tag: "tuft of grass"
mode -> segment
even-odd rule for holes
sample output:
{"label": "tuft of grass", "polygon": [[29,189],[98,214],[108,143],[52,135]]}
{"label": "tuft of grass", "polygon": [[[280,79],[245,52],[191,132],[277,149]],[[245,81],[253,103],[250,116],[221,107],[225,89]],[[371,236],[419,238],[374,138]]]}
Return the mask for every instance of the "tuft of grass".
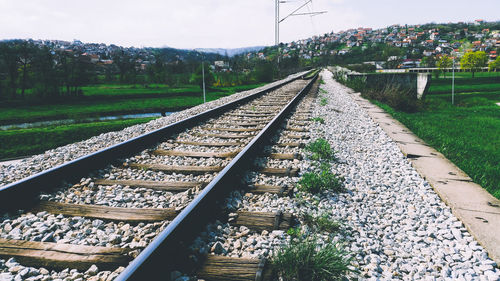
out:
{"label": "tuft of grass", "polygon": [[315,118],[310,118],[311,121],[318,122],[322,124],[326,123],[325,122],[324,118],[320,117],[313,117]]}
{"label": "tuft of grass", "polygon": [[324,80],[321,78],[319,82],[319,84],[325,84]]}
{"label": "tuft of grass", "polygon": [[305,150],[312,153],[311,155],[311,159],[316,160],[335,160],[334,152],[331,148],[330,143],[329,145],[328,141],[323,138],[320,138],[310,143],[305,147]]}
{"label": "tuft of grass", "polygon": [[287,230],[287,234],[291,236],[291,237],[295,237],[296,238],[300,236],[301,234],[301,232],[300,227],[294,227],[296,228],[291,228]]}
{"label": "tuft of grass", "polygon": [[323,191],[330,190],[335,192],[339,192],[343,191],[343,179],[331,172],[329,165],[322,164],[319,171],[305,173],[299,181],[298,184],[298,188],[299,190],[315,194]]}
{"label": "tuft of grass", "polygon": [[327,91],[321,88],[319,88],[320,93],[325,93],[323,94],[329,93]]}
{"label": "tuft of grass", "polygon": [[321,106],[325,106],[329,103],[328,102],[327,98],[323,98],[325,97],[321,98],[320,103]]}
{"label": "tuft of grass", "polygon": [[323,246],[318,246],[318,240],[310,238],[308,239],[293,239],[291,243],[278,251],[272,259],[273,268],[281,280],[288,281],[300,281],[304,280],[313,281],[322,281],[341,280],[345,279],[348,273],[354,271],[349,268],[352,257],[338,244],[332,244],[328,243]]}
{"label": "tuft of grass", "polygon": [[302,218],[305,224],[320,231],[324,231],[332,233],[340,230],[341,224],[337,221],[331,219],[329,215],[325,213],[319,216],[314,216],[310,214],[306,213],[304,214],[303,214]]}

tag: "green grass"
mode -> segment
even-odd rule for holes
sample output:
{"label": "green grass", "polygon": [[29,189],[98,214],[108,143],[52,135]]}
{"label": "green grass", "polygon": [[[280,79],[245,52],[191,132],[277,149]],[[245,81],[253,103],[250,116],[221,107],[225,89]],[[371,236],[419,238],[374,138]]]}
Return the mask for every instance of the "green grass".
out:
{"label": "green grass", "polygon": [[298,183],[298,190],[308,192],[313,194],[317,194],[327,190],[330,190],[336,192],[343,192],[343,179],[334,174],[331,170],[329,164],[323,163],[320,167],[318,171],[304,173]]}
{"label": "green grass", "polygon": [[307,74],[304,78],[307,79],[309,79],[313,77],[321,71],[321,69],[316,69],[314,70],[313,70]]}
{"label": "green grass", "polygon": [[272,266],[276,273],[285,281],[320,281],[343,280],[350,271],[349,267],[351,259],[350,255],[337,244],[326,243],[324,246],[318,246],[318,240],[310,238],[308,239],[295,239],[288,245],[278,251],[272,259]]}
{"label": "green grass", "polygon": [[168,85],[160,84],[149,84],[145,85],[131,84],[101,84],[99,85],[95,85],[82,87],[84,97],[85,96],[132,96],[148,94],[152,94],[163,95],[194,93],[200,93],[200,88],[195,85],[186,85],[178,87],[169,87]]}
{"label": "green grass", "polygon": [[327,140],[323,139],[324,138],[320,138],[308,144],[305,148],[305,150],[311,153],[311,156],[310,156],[312,160],[335,160],[334,151],[332,150],[330,145]]}
{"label": "green grass", "polygon": [[[4,106],[0,108],[0,124],[8,124],[60,119],[76,119],[92,117],[138,113],[155,112],[176,111],[198,105],[203,102],[203,97],[197,86],[198,92],[196,95],[179,95],[141,98],[138,89],[134,89],[132,85],[118,85],[116,89],[107,89],[106,95],[100,93],[101,86],[84,87],[93,91],[92,96],[100,96],[100,98],[93,98],[48,104],[32,105]],[[249,85],[230,87],[221,87],[214,91],[207,92],[207,101],[211,101],[237,92],[246,90],[261,86],[263,84],[257,84],[253,85]],[[176,90],[183,91],[189,88],[182,88],[178,89],[169,89],[173,91]],[[114,93],[114,91],[123,91],[120,93]]]}
{"label": "green grass", "polygon": [[321,124],[324,124],[325,122],[324,118],[320,117],[313,117],[315,118],[310,118],[311,121],[317,122]]}
{"label": "green grass", "polygon": [[[478,92],[496,92],[500,91],[500,76],[497,77],[493,76],[485,76],[473,78],[469,76],[458,76],[455,80],[455,93]],[[451,76],[447,76],[447,78],[432,79],[428,94],[450,94],[452,89],[452,80]]]}
{"label": "green grass", "polygon": [[[500,106],[496,105],[500,100],[500,91],[489,91],[485,92],[460,93],[455,96],[456,106],[451,106],[451,94],[436,94],[427,96],[424,108],[420,112],[408,113],[397,111],[387,105],[375,102],[394,117],[400,121],[426,142],[438,150],[465,172],[477,183],[487,190],[497,198],[500,198]],[[488,88],[488,85],[482,85],[482,77],[473,79],[472,83],[477,83],[484,88]],[[439,80],[434,83],[439,85],[443,80]]]}
{"label": "green grass", "polygon": [[100,122],[53,126],[42,128],[22,129],[14,130],[0,131],[0,159],[21,156],[31,155],[41,153],[49,149],[55,148],[67,144],[83,140],[99,134],[111,131],[117,131],[129,126],[150,121],[155,118],[137,118],[139,119],[119,120]]}
{"label": "green grass", "polygon": [[319,216],[314,216],[310,214],[306,213],[307,214],[303,214],[302,218],[305,224],[311,227],[320,231],[324,231],[332,233],[335,232],[339,231],[340,227],[341,226],[339,222],[331,219],[329,215],[325,213]]}

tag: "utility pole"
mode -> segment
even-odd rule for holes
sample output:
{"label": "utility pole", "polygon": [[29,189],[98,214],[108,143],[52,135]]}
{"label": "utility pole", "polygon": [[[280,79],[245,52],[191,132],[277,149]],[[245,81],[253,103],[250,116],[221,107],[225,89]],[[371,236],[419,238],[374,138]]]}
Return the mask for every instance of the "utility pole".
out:
{"label": "utility pole", "polygon": [[280,0],[275,0],[275,45],[279,45],[279,8]]}
{"label": "utility pole", "polygon": [[203,88],[203,103],[206,103],[206,98],[205,83],[204,67],[204,63],[202,58],[202,72]]}
{"label": "utility pole", "polygon": [[453,74],[452,75],[452,105],[454,105],[454,93],[455,77],[455,56],[453,56],[452,67]]}

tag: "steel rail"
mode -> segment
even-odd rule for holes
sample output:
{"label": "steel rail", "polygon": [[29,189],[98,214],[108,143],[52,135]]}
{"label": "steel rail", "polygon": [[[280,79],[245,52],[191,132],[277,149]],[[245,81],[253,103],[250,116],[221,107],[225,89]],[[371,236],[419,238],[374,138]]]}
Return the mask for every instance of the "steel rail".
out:
{"label": "steel rail", "polygon": [[170,271],[179,265],[179,260],[183,258],[180,254],[184,245],[193,239],[198,232],[219,212],[217,202],[223,200],[227,194],[237,186],[242,173],[250,168],[253,159],[264,145],[268,143],[272,135],[278,129],[282,122],[304,95],[308,93],[313,84],[317,79],[317,74],[310,81],[243,149],[202,191],[194,200],[179,213],[176,217],[125,269],[115,280],[119,281],[132,280],[169,280]]}
{"label": "steel rail", "polygon": [[278,84],[253,94],[203,112],[168,125],[162,128],[144,134],[93,153],[84,156],[17,181],[0,187],[0,205],[1,211],[9,211],[27,208],[34,204],[38,201],[37,194],[43,190],[50,190],[56,188],[60,182],[76,180],[86,175],[90,172],[104,167],[119,158],[127,157],[139,152],[144,149],[153,145],[165,137],[182,131],[210,118],[218,116],[230,109],[235,108],[239,105],[259,97],[282,86],[305,76],[308,73],[303,73],[287,79]]}

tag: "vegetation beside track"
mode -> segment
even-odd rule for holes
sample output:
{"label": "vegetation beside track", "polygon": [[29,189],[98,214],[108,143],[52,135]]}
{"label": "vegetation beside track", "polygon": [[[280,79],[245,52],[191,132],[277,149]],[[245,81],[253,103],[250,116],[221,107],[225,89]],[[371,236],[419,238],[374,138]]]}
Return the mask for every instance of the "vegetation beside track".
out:
{"label": "vegetation beside track", "polygon": [[[153,84],[147,86],[131,85],[100,85],[83,87],[84,95],[83,99],[32,105],[8,104],[0,105],[0,124],[23,123],[60,119],[73,119],[77,121],[86,118],[95,118],[112,115],[157,112],[172,112],[195,106],[203,103],[203,97],[198,86],[187,86],[176,88]],[[119,130],[132,125],[146,122],[155,118],[139,118],[137,119],[121,119],[113,121],[102,121],[60,126],[53,125],[41,128],[15,129],[0,131],[0,140],[3,144],[0,148],[0,159],[32,155],[70,143],[83,140],[102,133]],[[206,100],[210,101],[239,92],[262,86],[263,83],[228,87],[220,87],[207,92]]]}
{"label": "vegetation beside track", "polygon": [[[272,259],[273,269],[281,280],[346,280],[349,273],[358,272],[351,264],[354,255],[346,251],[343,244],[334,242],[333,237],[341,231],[342,226],[338,221],[333,219],[327,211],[317,214],[305,213],[301,215],[302,225],[289,229],[286,233],[292,237],[289,244],[276,251]],[[313,205],[317,205],[323,194],[328,191],[343,192],[343,180],[332,172],[331,162],[336,160],[333,150],[327,140],[320,138],[308,144],[305,149],[315,168],[310,172],[304,173],[298,183],[298,193],[295,194],[298,204]]]}
{"label": "vegetation beside track", "polygon": [[[109,86],[99,85],[84,87],[84,97],[77,100],[70,99],[65,101],[53,102],[46,104],[27,105],[23,104],[5,103],[1,106],[0,124],[8,124],[34,122],[44,120],[67,119],[78,119],[92,117],[99,117],[113,115],[156,112],[168,112],[177,111],[198,105],[203,103],[203,96],[198,87],[187,86],[178,88],[173,88],[148,86],[148,89],[143,86],[139,87],[135,85],[121,85]],[[242,91],[252,89],[263,85],[263,83],[256,84],[230,87],[223,87],[214,89],[207,92],[206,96],[207,102]]]}
{"label": "vegetation beside track", "polygon": [[37,154],[56,147],[90,138],[90,137],[111,131],[117,131],[130,126],[150,121],[155,118],[140,118],[136,119],[120,120],[76,124],[57,126],[52,126],[41,128],[22,129],[14,130],[0,131],[0,159]]}
{"label": "vegetation beside track", "polygon": [[487,190],[497,198],[500,198],[500,136],[500,106],[495,104],[500,102],[500,78],[494,75],[488,75],[477,73],[475,78],[471,78],[469,74],[460,73],[455,80],[455,89],[459,90],[455,95],[455,105],[451,105],[451,76],[433,80],[425,101],[418,112],[411,113],[400,111],[380,102],[375,102],[426,142],[442,153],[473,179],[477,183]]}

